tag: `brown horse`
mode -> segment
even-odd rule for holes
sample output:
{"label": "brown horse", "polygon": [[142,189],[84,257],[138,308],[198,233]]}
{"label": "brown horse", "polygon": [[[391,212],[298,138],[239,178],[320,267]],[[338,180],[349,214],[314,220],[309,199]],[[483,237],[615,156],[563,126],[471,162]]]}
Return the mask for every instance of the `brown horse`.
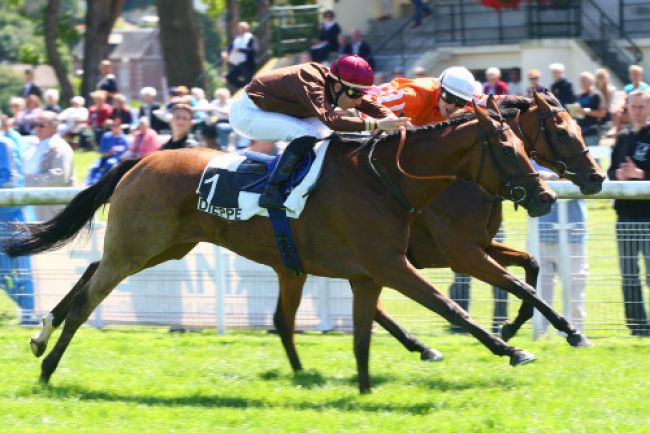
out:
{"label": "brown horse", "polygon": [[[204,149],[185,149],[154,153],[141,160],[124,161],[94,185],[78,194],[59,215],[47,222],[30,226],[29,236],[6,245],[5,250],[12,256],[37,253],[55,248],[69,242],[92,218],[95,211],[110,199],[111,205],[105,237],[104,254],[100,262],[91,264],[79,281],[45,320],[41,334],[30,342],[37,357],[41,355],[54,328],[65,322],[62,333],[54,347],[43,360],[40,379],[45,382],[49,380],[76,331],[98,304],[127,276],[168,260],[181,258],[199,242],[216,243],[250,259],[270,266],[283,275],[283,265],[267,218],[255,217],[246,221],[228,221],[197,211],[195,188],[208,161],[220,152]],[[399,138],[391,134],[372,149],[349,156],[349,145],[332,142],[323,169],[324,182],[313,193],[300,219],[290,221],[304,270],[310,274],[349,279],[356,293],[363,293],[369,302],[354,302],[354,344],[361,392],[371,389],[367,362],[371,327],[381,286],[392,287],[471,333],[498,356],[508,355],[512,366],[535,360],[533,355],[509,345],[480,327],[467,313],[439,292],[413,268],[406,258],[413,209],[422,209],[443,187],[445,183],[414,179],[398,169],[396,158]],[[421,174],[454,175],[476,180],[492,195],[525,191],[528,198],[524,204],[532,216],[549,212],[555,197],[532,168],[519,139],[507,125],[488,116],[484,110],[475,107],[477,119],[410,132],[401,164]],[[384,179],[390,179],[398,199],[387,190],[372,172],[381,165]]]}
{"label": "brown horse", "polygon": [[[526,286],[505,270],[504,266],[519,266],[525,269],[527,285],[535,288],[539,267],[532,255],[511,248],[493,240],[501,222],[502,210],[501,201],[471,200],[458,201],[458,197],[482,197],[481,190],[472,182],[460,181],[452,184],[432,201],[412,223],[408,257],[412,264],[418,268],[440,268],[451,267],[454,271],[470,275],[522,297],[520,287]],[[534,91],[534,102],[523,98],[510,98],[500,103],[512,127],[525,144],[527,154],[535,156],[539,163],[574,181],[586,195],[599,192],[605,177],[588,151],[575,122],[552,95],[543,96]],[[294,371],[302,368],[293,339],[295,315],[302,293],[305,276],[280,275],[280,296],[273,320]],[[556,328],[567,333],[568,342],[575,346],[588,346],[587,339],[536,296],[524,301],[516,319],[502,327],[502,338],[507,342],[533,314],[533,307],[537,307]],[[375,321],[401,342],[409,351],[419,352],[423,360],[439,361],[443,357],[437,350],[427,347],[393,320],[378,301]],[[495,102],[489,99],[488,106]]]}

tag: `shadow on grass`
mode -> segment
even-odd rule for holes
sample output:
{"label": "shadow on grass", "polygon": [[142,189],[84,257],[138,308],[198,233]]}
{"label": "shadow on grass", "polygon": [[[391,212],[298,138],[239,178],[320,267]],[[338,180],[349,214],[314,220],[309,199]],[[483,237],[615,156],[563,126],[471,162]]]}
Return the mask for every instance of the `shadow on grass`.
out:
{"label": "shadow on grass", "polygon": [[[267,381],[284,381],[289,377],[294,385],[309,389],[323,387],[327,385],[345,385],[356,386],[358,382],[357,376],[353,375],[347,378],[333,377],[326,377],[316,370],[305,370],[294,373],[283,373],[277,369],[272,369],[259,374],[260,379]],[[393,376],[377,374],[371,377],[372,383],[375,386],[390,382],[398,380]]]}
{"label": "shadow on grass", "polygon": [[32,390],[34,395],[44,395],[50,398],[61,399],[76,399],[81,401],[133,403],[148,406],[171,407],[185,406],[194,407],[217,407],[237,409],[263,408],[274,409],[309,410],[323,410],[330,409],[353,412],[359,411],[368,412],[389,412],[419,414],[426,414],[443,408],[437,402],[401,403],[396,403],[392,401],[364,401],[364,397],[353,395],[335,398],[324,402],[278,400],[274,401],[251,398],[233,397],[215,394],[189,395],[181,395],[173,397],[151,395],[123,394],[118,392],[87,389],[80,386],[35,385]]}

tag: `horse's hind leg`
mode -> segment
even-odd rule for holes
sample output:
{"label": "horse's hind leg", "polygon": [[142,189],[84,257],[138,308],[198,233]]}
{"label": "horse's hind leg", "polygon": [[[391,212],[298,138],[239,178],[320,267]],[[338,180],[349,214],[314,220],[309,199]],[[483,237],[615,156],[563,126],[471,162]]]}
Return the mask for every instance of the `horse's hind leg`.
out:
{"label": "horse's hind leg", "polygon": [[33,353],[36,357],[40,357],[45,352],[49,339],[54,331],[65,319],[69,311],[73,299],[78,294],[95,272],[99,264],[99,260],[90,264],[82,276],[69,292],[65,296],[55,307],[52,311],[42,318],[42,329],[33,336],[30,341],[30,346]]}
{"label": "horse's hind leg", "polygon": [[420,353],[421,360],[426,361],[439,361],[444,358],[442,354],[435,349],[430,348],[420,341],[405,329],[391,317],[387,313],[378,299],[377,305],[377,309],[374,320],[402,344],[407,350]]}
{"label": "horse's hind leg", "polygon": [[[525,279],[527,284],[536,289],[537,281],[540,269],[539,265],[533,256],[525,252],[517,250],[500,243],[493,241],[486,251],[493,259],[503,267],[512,266],[517,266],[522,267],[525,271]],[[534,307],[529,303],[523,301],[516,317],[512,322],[508,321],[501,327],[501,336],[506,342],[514,336],[525,322],[532,318],[534,311]]]}
{"label": "horse's hind leg", "polygon": [[304,274],[296,276],[283,271],[276,271],[278,276],[280,289],[279,291],[278,302],[274,316],[274,325],[279,335],[292,368],[296,372],[302,370],[302,366],[296,350],[294,339],[295,323],[295,317],[302,295],[302,290],[307,276]]}
{"label": "horse's hind leg", "polygon": [[372,323],[376,313],[376,307],[382,288],[380,285],[371,280],[364,280],[360,281],[350,281],[353,292],[354,351],[357,364],[359,389],[361,393],[368,393],[371,389],[371,384],[369,372],[369,350],[371,337]]}
{"label": "horse's hind leg", "polygon": [[55,346],[42,362],[40,381],[46,384],[57,367],[62,356],[78,329],[87,319],[92,312],[99,304],[115,287],[121,281],[138,268],[132,269],[124,264],[120,266],[109,262],[104,258],[100,263],[95,273],[73,298],[71,307],[65,319],[63,330]]}

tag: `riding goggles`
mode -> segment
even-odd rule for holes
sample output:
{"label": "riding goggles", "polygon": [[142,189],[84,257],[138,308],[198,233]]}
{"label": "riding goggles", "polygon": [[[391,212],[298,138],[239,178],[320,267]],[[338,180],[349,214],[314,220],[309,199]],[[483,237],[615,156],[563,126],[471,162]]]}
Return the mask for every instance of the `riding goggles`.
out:
{"label": "riding goggles", "polygon": [[447,103],[452,104],[459,108],[465,107],[467,105],[468,101],[458,97],[443,89],[441,94],[441,98]]}
{"label": "riding goggles", "polygon": [[345,91],[346,96],[352,99],[358,99],[364,96],[366,94],[356,89],[350,87],[346,87],[344,93]]}

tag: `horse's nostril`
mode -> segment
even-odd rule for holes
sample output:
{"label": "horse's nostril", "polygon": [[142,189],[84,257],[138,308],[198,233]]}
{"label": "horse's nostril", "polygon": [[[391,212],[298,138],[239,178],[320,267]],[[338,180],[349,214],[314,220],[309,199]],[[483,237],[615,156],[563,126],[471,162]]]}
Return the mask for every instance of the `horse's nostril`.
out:
{"label": "horse's nostril", "polygon": [[539,194],[539,198],[540,202],[546,204],[555,202],[555,200],[556,200],[554,196],[546,192],[542,192]]}
{"label": "horse's nostril", "polygon": [[602,182],[605,180],[604,176],[598,173],[591,173],[588,178],[590,182]]}

